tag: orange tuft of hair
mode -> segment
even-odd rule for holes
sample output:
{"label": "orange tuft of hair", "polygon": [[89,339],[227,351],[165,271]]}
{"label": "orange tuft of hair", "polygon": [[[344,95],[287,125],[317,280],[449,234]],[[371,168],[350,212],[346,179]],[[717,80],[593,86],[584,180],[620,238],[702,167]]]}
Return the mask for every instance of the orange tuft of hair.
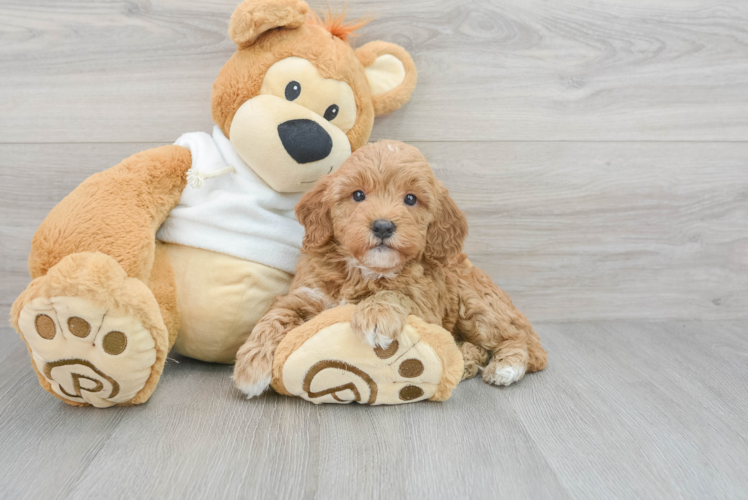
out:
{"label": "orange tuft of hair", "polygon": [[324,19],[320,17],[317,13],[311,10],[308,12],[307,24],[320,26],[329,32],[334,36],[342,40],[347,42],[350,37],[359,36],[354,32],[373,20],[371,17],[367,16],[346,22],[346,5],[340,13],[333,13],[328,3],[328,10],[324,14]]}

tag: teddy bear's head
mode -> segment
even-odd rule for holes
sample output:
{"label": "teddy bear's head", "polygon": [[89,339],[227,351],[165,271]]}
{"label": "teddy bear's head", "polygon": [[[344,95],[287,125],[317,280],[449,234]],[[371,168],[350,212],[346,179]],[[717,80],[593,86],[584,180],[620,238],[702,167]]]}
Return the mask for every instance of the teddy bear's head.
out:
{"label": "teddy bear's head", "polygon": [[327,16],[324,21],[310,11],[304,0],[245,0],[232,15],[228,31],[238,49],[224,66],[213,86],[212,106],[213,118],[241,157],[270,187],[280,192],[300,192],[308,190],[316,180],[338,168],[351,152],[366,144],[372,129],[374,117],[397,109],[408,101],[416,83],[416,71],[412,59],[404,49],[394,44],[378,41],[367,43],[354,51],[346,38],[363,23],[346,23],[339,17]]}

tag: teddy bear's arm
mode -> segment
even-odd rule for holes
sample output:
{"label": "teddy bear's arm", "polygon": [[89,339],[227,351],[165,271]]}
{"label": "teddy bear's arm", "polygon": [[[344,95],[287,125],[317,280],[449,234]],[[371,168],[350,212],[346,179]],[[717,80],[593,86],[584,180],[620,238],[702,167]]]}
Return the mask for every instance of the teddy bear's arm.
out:
{"label": "teddy bear's arm", "polygon": [[44,275],[53,266],[67,255],[78,252],[102,252],[114,258],[131,277],[146,280],[153,264],[156,232],[171,210],[178,202],[186,183],[186,173],[191,165],[191,152],[186,148],[172,145],[152,149],[133,155],[114,167],[89,177],[55,207],[42,222],[33,239],[29,263],[30,274],[34,278]]}

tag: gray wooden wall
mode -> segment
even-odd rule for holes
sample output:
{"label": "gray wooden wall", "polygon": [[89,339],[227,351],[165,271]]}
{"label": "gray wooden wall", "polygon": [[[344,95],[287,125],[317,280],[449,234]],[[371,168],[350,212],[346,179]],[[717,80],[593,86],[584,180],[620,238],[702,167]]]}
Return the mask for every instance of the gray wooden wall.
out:
{"label": "gray wooden wall", "polygon": [[[487,270],[534,322],[603,319],[731,319],[748,317],[748,2],[703,0],[612,1],[536,0],[456,1],[436,0],[349,1],[350,15],[378,15],[354,44],[382,38],[409,49],[420,71],[419,85],[409,106],[378,121],[372,137],[407,140],[422,149],[468,216],[472,231],[466,248],[474,262]],[[211,129],[210,95],[213,78],[234,49],[226,34],[227,20],[238,0],[32,0],[0,0],[0,312],[2,316],[27,283],[26,258],[31,237],[48,210],[86,177],[142,149],[173,142],[182,132]],[[312,0],[312,6],[323,10],[325,2]]]}

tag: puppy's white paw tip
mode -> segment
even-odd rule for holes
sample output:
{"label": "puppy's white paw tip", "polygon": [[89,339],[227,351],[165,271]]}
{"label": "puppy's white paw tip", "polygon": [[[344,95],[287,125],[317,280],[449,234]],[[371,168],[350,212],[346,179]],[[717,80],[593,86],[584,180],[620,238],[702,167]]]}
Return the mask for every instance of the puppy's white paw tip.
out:
{"label": "puppy's white paw tip", "polygon": [[270,377],[266,377],[255,383],[244,384],[237,382],[238,389],[246,395],[248,399],[259,396],[269,388],[271,379]]}
{"label": "puppy's white paw tip", "polygon": [[393,339],[384,336],[378,335],[377,338],[377,342],[378,346],[384,349],[387,349],[392,343]]}
{"label": "puppy's white paw tip", "polygon": [[387,349],[392,343],[393,339],[379,334],[374,331],[366,332],[365,338],[366,342],[373,348],[381,347],[383,349]]}
{"label": "puppy's white paw tip", "polygon": [[503,386],[507,386],[520,380],[524,376],[526,369],[524,366],[515,366],[511,365],[498,369],[493,373],[485,377],[486,381],[494,385]]}
{"label": "puppy's white paw tip", "polygon": [[376,340],[376,335],[372,332],[367,332],[364,337],[365,342],[369,344],[372,348],[376,348],[377,347]]}

